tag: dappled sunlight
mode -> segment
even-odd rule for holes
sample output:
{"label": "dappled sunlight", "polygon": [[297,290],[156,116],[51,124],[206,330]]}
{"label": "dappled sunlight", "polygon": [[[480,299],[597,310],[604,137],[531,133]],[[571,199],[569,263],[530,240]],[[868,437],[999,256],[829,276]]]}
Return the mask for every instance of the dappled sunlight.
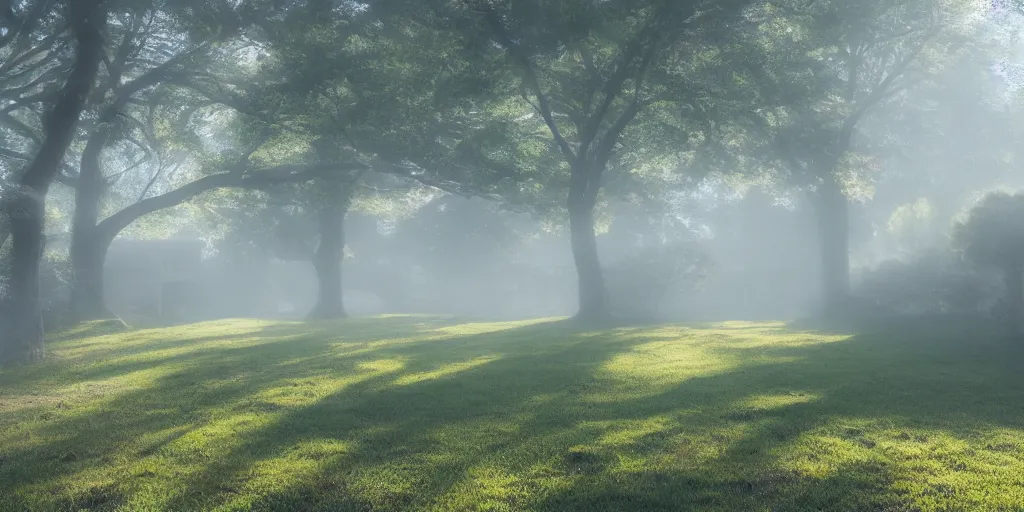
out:
{"label": "dappled sunlight", "polygon": [[[660,326],[580,331],[565,323],[549,321],[448,325],[403,316],[394,329],[380,318],[301,325],[266,323],[258,330],[243,328],[233,337],[208,336],[247,325],[192,327],[193,339],[154,333],[152,345],[138,340],[112,351],[113,338],[79,350],[75,359],[54,359],[33,372],[6,375],[0,403],[0,469],[0,490],[28,509],[298,509],[311,508],[463,510],[484,506],[497,510],[588,509],[617,495],[643,509],[698,508],[713,501],[728,510],[822,506],[837,498],[866,508],[875,494],[907,507],[936,508],[953,503],[1020,503],[1024,471],[1023,383],[1011,365],[993,366],[999,354],[965,357],[959,345],[924,339],[892,344],[846,336],[785,332],[770,334],[761,323],[731,329]],[[67,340],[64,347],[89,346],[92,341]],[[873,494],[859,493],[863,485],[878,490]],[[976,498],[989,489],[999,497]]]}
{"label": "dappled sunlight", "polygon": [[489,465],[485,465],[471,468],[464,478],[454,486],[435,505],[437,510],[515,510],[515,506],[529,503],[540,489],[551,487],[552,481],[546,481],[543,486],[539,483],[542,472],[524,475],[508,471]]}
{"label": "dappled sunlight", "polygon": [[401,359],[392,358],[390,359],[380,359],[362,362],[357,365],[357,368],[364,371],[372,372],[381,374],[399,371],[405,366],[405,361]]}
{"label": "dappled sunlight", "polygon": [[733,405],[737,408],[756,411],[772,410],[790,406],[797,404],[805,404],[820,399],[820,395],[810,392],[793,391],[785,394],[759,394],[751,395]]}
{"label": "dappled sunlight", "polygon": [[664,392],[690,379],[722,374],[747,366],[777,364],[795,361],[795,357],[770,356],[762,354],[747,358],[741,353],[722,353],[718,350],[681,340],[650,342],[635,346],[630,351],[617,354],[600,366],[596,376],[609,382],[611,386],[602,386],[599,391],[588,393],[583,397],[588,401],[603,402],[627,400]]}
{"label": "dappled sunlight", "polygon": [[226,509],[245,510],[257,505],[271,495],[286,495],[290,492],[300,490],[310,482],[319,479],[322,472],[344,456],[352,451],[352,447],[347,443],[332,439],[315,439],[301,442],[286,450],[283,455],[258,461],[228,484],[231,498],[221,506]]}
{"label": "dappled sunlight", "polygon": [[598,439],[597,444],[614,447],[631,446],[640,443],[646,437],[663,433],[678,427],[678,422],[670,415],[660,415],[639,420],[611,422],[606,423],[604,427],[607,431]]}
{"label": "dappled sunlight", "polygon": [[402,386],[408,385],[424,381],[449,377],[463,371],[479,367],[486,364],[499,359],[497,356],[483,356],[468,361],[448,364],[431,371],[414,373],[403,376],[395,380],[395,385]]}
{"label": "dappled sunlight", "polygon": [[457,325],[435,328],[427,332],[430,334],[440,334],[446,336],[453,336],[457,337],[490,333],[505,331],[556,322],[562,320],[561,318],[542,318],[529,320],[498,322],[488,322],[466,323]]}
{"label": "dappled sunlight", "polygon": [[9,414],[10,425],[0,430],[0,446],[9,445],[24,450],[36,445],[72,437],[76,432],[69,432],[64,436],[46,438],[34,435],[39,423],[44,424],[56,421],[72,422],[93,417],[99,411],[103,411],[119,397],[129,393],[154,388],[157,380],[176,373],[176,368],[168,366],[137,371],[100,380],[77,383],[43,392],[30,391],[25,394],[4,396],[0,404],[0,413]]}
{"label": "dappled sunlight", "polygon": [[940,508],[953,497],[964,510],[1000,506],[1011,510],[1024,502],[1024,475],[1020,472],[1024,457],[1024,431],[977,427],[972,435],[962,436],[946,430],[922,426],[913,420],[897,418],[835,418],[805,432],[773,450],[777,466],[805,480],[823,485],[832,480],[855,480],[867,482],[905,497],[906,501]]}
{"label": "dappled sunlight", "polygon": [[330,375],[319,375],[304,377],[300,379],[287,379],[278,382],[279,386],[265,389],[249,399],[254,406],[267,405],[274,407],[299,407],[311,405],[330,396],[337,394],[349,386],[366,381],[374,377],[397,372],[403,368],[404,362],[394,359],[381,359],[359,363],[356,367],[360,372],[351,375],[342,376]]}

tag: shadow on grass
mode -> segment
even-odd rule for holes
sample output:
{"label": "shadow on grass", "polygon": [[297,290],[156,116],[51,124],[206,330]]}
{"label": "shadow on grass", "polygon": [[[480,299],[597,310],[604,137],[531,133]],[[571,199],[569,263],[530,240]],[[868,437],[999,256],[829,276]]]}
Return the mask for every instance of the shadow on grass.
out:
{"label": "shadow on grass", "polygon": [[[685,344],[678,336],[639,328],[587,333],[566,322],[493,329],[479,334],[460,334],[453,323],[407,319],[366,320],[341,323],[270,325],[247,337],[249,344],[204,345],[202,351],[99,366],[95,373],[76,373],[75,378],[97,379],[130,372],[157,371],[150,383],[42,422],[31,434],[46,441],[4,447],[0,467],[0,494],[18,494],[29,504],[57,488],[56,505],[64,508],[197,510],[214,508],[276,510],[532,509],[543,510],[893,510],[908,509],[906,489],[893,487],[901,470],[878,453],[880,430],[863,427],[863,421],[879,421],[892,430],[943,432],[968,439],[995,428],[1024,428],[1024,378],[1015,366],[1024,354],[1021,346],[996,339],[975,340],[905,331],[824,343],[739,348],[723,341],[712,353],[750,358],[748,362],[719,371],[696,373],[662,383],[614,374],[607,367],[615,358],[667,342]],[[857,455],[824,473],[792,469],[815,465],[816,453],[792,448],[812,430]],[[737,326],[725,341],[744,341],[778,327]],[[105,476],[65,492],[78,476],[99,470]],[[160,349],[186,346],[194,340],[161,341]],[[759,404],[751,399],[766,396],[775,400]]]}

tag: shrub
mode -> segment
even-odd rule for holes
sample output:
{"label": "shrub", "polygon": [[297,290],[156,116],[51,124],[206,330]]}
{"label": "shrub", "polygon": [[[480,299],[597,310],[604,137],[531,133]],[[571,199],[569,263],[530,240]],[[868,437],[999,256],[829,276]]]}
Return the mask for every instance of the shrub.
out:
{"label": "shrub", "polygon": [[661,318],[673,298],[680,294],[693,290],[705,277],[710,266],[709,257],[695,244],[686,242],[648,246],[629,256],[621,259],[609,266],[606,271],[607,288],[610,293],[612,312],[620,318],[650,320]]}
{"label": "shrub", "polygon": [[1005,316],[1012,330],[1024,333],[1024,193],[993,192],[983,197],[955,227],[953,239],[954,245],[962,254],[965,259],[981,266],[1000,271],[1003,275],[1005,286]]}
{"label": "shrub", "polygon": [[997,276],[965,264],[956,254],[941,249],[926,252],[906,260],[894,259],[885,261],[876,267],[861,274],[853,293],[871,305],[891,314],[908,315],[957,315],[980,316],[992,310],[1002,292],[1002,288]]}

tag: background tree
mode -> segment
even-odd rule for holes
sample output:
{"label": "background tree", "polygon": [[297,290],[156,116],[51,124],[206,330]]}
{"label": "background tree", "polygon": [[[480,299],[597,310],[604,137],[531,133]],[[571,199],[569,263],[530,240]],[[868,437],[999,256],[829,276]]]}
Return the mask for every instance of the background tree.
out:
{"label": "background tree", "polygon": [[854,2],[771,2],[762,5],[758,15],[764,22],[749,48],[756,48],[742,68],[754,88],[749,97],[755,98],[751,118],[766,137],[787,183],[810,193],[817,222],[820,247],[822,293],[826,309],[839,310],[850,293],[850,199],[864,193],[864,185],[871,180],[873,155],[857,144],[860,124],[868,116],[881,113],[905,99],[909,90],[933,75],[953,56],[964,40],[960,37],[974,5],[912,0],[888,1],[867,0]]}
{"label": "background tree", "polygon": [[993,192],[985,196],[967,214],[966,219],[956,225],[953,238],[955,246],[961,250],[965,258],[979,265],[998,269],[1003,273],[1006,291],[1006,317],[1013,332],[1024,334],[1024,193]]}

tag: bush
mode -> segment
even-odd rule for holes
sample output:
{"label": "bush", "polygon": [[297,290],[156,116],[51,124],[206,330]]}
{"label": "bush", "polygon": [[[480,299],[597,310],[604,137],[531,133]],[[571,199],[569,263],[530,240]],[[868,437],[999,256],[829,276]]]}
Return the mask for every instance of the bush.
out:
{"label": "bush", "polygon": [[710,261],[704,252],[693,243],[675,243],[644,247],[632,255],[619,260],[608,267],[605,274],[613,313],[620,318],[650,320],[660,319],[673,299],[684,293],[691,291],[705,278],[710,267]]}
{"label": "bush", "polygon": [[981,271],[962,262],[956,255],[939,249],[905,260],[893,259],[884,262],[872,269],[863,273],[855,286],[854,293],[857,297],[889,313],[903,315],[960,315],[977,316],[991,312],[996,305],[1002,293],[1002,287],[997,274]]}
{"label": "bush", "polygon": [[1024,192],[1010,193],[997,191],[988,194],[975,204],[955,227],[953,237],[953,244],[967,260],[981,266],[1002,272],[1004,283],[1004,300],[1000,310],[1010,329],[1024,335]]}

